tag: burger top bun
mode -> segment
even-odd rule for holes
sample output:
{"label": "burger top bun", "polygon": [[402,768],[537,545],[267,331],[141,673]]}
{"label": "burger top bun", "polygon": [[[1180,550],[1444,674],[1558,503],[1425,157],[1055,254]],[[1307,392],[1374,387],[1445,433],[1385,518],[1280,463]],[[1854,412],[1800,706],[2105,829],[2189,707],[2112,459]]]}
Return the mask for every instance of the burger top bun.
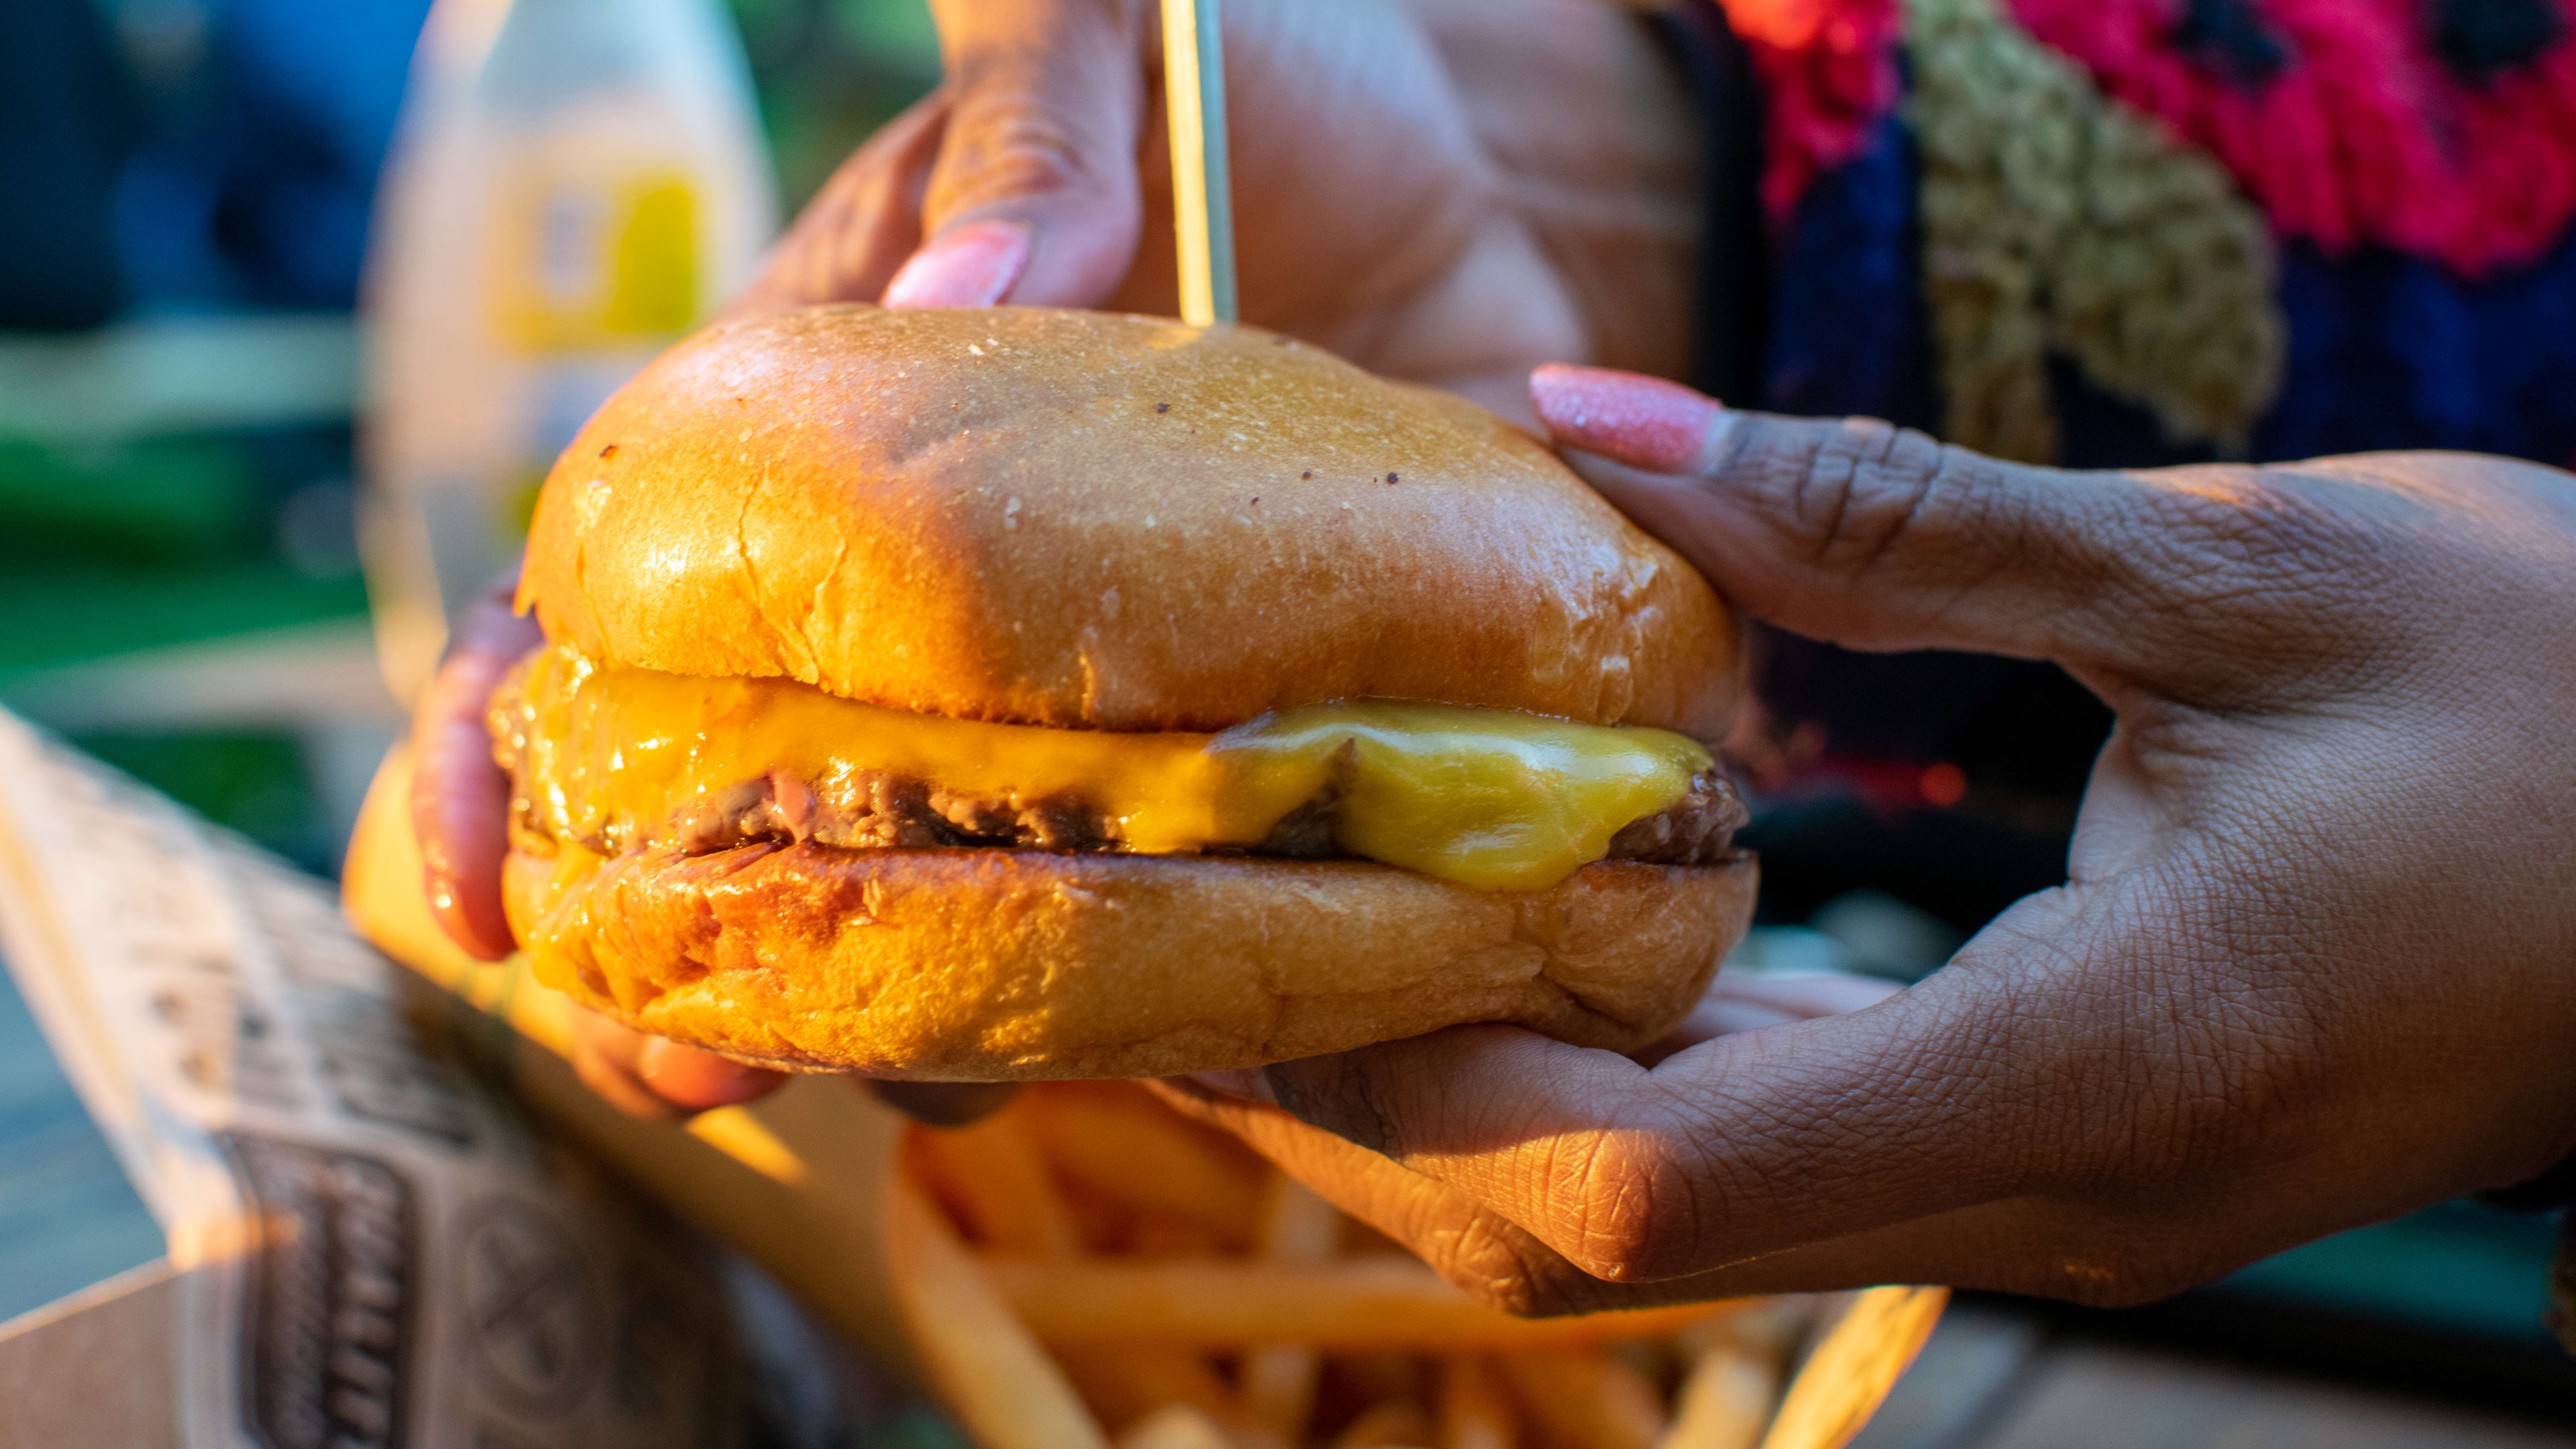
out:
{"label": "burger top bun", "polygon": [[790,677],[860,701],[956,717],[1123,730],[1215,729],[1298,703],[1361,697],[1414,699],[1720,735],[1736,701],[1737,636],[1722,605],[1695,571],[1600,500],[1538,443],[1469,403],[1376,378],[1312,347],[1252,328],[1203,329],[1142,317],[1040,309],[890,311],[855,304],[776,313],[724,324],[675,349],[619,391],[586,426],[544,483],[520,594],[552,635],[602,659],[682,674]]}

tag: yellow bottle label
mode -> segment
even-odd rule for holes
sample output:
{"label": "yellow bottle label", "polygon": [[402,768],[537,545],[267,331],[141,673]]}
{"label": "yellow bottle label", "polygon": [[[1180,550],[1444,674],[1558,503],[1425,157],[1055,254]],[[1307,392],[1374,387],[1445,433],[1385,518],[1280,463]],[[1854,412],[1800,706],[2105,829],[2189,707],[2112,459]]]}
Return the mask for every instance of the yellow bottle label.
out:
{"label": "yellow bottle label", "polygon": [[612,278],[602,316],[603,329],[614,335],[637,336],[680,332],[690,325],[699,311],[699,221],[696,195],[684,177],[674,175],[640,182],[629,191],[614,244]]}
{"label": "yellow bottle label", "polygon": [[596,349],[678,337],[696,320],[702,301],[703,218],[696,190],[688,176],[676,171],[636,173],[611,183],[545,169],[536,172],[505,198],[495,234],[496,324],[500,335],[523,350],[541,353]]}

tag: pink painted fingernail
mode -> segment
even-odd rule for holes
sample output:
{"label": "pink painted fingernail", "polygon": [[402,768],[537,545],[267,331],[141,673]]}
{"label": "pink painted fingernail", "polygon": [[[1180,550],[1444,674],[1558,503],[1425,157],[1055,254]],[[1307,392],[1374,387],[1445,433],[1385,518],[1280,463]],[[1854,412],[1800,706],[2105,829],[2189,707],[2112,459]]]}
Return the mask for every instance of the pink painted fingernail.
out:
{"label": "pink painted fingernail", "polygon": [[1698,463],[1709,433],[1726,411],[1720,403],[1680,384],[1632,373],[1583,366],[1545,365],[1533,371],[1530,384],[1534,409],[1558,442],[1648,471],[1667,473],[1688,471]]}
{"label": "pink painted fingernail", "polygon": [[890,308],[987,307],[997,305],[1017,281],[1031,254],[1031,230],[1024,222],[986,221],[958,227],[929,242],[903,265],[885,289],[881,304]]}

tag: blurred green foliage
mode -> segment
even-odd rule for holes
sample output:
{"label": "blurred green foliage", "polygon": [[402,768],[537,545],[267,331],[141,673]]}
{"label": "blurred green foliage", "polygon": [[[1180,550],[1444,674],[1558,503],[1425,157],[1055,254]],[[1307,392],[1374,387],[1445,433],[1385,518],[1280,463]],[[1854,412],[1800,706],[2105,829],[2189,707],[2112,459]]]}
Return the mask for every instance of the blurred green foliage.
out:
{"label": "blurred green foliage", "polygon": [[972,1449],[972,1441],[945,1415],[925,1404],[912,1404],[905,1407],[861,1437],[854,1449]]}
{"label": "blurred green foliage", "polygon": [[239,551],[257,536],[265,490],[248,457],[228,439],[205,437],[160,437],[66,446],[20,439],[0,439],[0,557],[61,559],[67,553],[123,562],[170,564],[196,562]]}
{"label": "blurred green foliage", "polygon": [[167,795],[209,819],[309,868],[328,869],[332,844],[317,837],[320,810],[302,750],[294,736],[283,731],[233,730],[170,732],[90,732],[72,736],[75,746]]}
{"label": "blurred green foliage", "polygon": [[2552,1342],[2542,1320],[2548,1305],[2549,1266],[2556,1239],[2554,1226],[2546,1216],[2508,1213],[2468,1201],[2454,1201],[2392,1221],[2331,1236],[2250,1265],[2221,1282],[2222,1291],[2290,1299],[2393,1321],[2410,1322],[2457,1334],[2544,1347]]}
{"label": "blurred green foliage", "polygon": [[362,612],[366,598],[355,568],[349,477],[352,468],[350,431],[345,425],[267,428],[79,442],[0,436],[0,673]]}
{"label": "blurred green foliage", "polygon": [[880,126],[937,84],[940,72],[937,35],[923,0],[730,0],[745,41],[780,176],[783,200],[792,209],[803,204],[848,154]]}
{"label": "blurred green foliage", "polygon": [[[359,612],[366,606],[348,535],[350,452],[347,428],[340,427],[156,436],[73,445],[0,436],[0,673]],[[730,0],[742,29],[788,205],[797,207],[874,130],[933,87],[940,76],[937,40],[924,0]]]}
{"label": "blurred green foliage", "polygon": [[0,565],[0,674],[185,642],[364,613],[364,584],[356,577],[316,578],[274,558],[252,558],[186,569],[80,561]]}

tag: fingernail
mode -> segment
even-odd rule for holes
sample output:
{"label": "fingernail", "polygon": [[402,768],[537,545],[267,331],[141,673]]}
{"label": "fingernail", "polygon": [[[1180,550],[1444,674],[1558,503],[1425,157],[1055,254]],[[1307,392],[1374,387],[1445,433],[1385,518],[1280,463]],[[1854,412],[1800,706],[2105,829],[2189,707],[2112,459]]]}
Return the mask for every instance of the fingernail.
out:
{"label": "fingernail", "polygon": [[1709,433],[1726,411],[1721,404],[1679,384],[1631,373],[1583,366],[1547,365],[1533,371],[1530,384],[1533,407],[1558,442],[1651,472],[1672,473],[1690,470],[1699,462]]}
{"label": "fingernail", "polygon": [[1025,223],[987,220],[958,227],[932,240],[904,263],[885,290],[881,303],[888,308],[990,307],[999,303],[1019,278],[1031,252],[1031,231]]}
{"label": "fingernail", "polygon": [[1191,1080],[1217,1093],[1276,1106],[1276,1096],[1268,1080],[1266,1071],[1261,1069],[1202,1072],[1191,1074]]}
{"label": "fingernail", "polygon": [[636,1054],[635,1075],[660,1096],[685,1108],[702,1109],[731,1105],[758,1097],[778,1085],[779,1075],[661,1038],[652,1038],[643,1043]]}

